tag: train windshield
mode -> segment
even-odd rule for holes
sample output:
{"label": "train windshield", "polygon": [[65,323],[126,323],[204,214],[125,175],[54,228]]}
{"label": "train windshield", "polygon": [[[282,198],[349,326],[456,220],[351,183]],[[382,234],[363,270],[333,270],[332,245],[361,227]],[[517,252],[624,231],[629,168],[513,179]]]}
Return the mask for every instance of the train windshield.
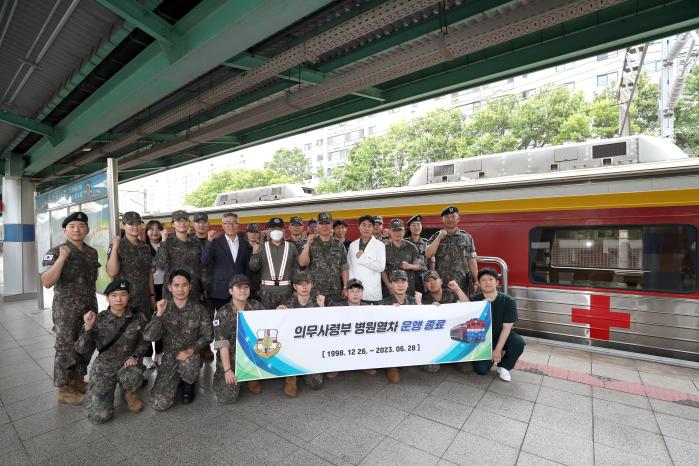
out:
{"label": "train windshield", "polygon": [[690,225],[627,225],[623,226],[544,227],[532,229],[530,236],[530,274],[532,282],[545,284],[683,293],[691,293],[697,290],[697,229]]}

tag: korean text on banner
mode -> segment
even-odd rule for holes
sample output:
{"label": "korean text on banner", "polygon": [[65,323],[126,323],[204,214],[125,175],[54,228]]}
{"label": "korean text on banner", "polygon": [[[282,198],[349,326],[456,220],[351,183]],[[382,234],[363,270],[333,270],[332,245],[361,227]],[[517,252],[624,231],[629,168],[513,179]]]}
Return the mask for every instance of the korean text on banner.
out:
{"label": "korean text on banner", "polygon": [[360,369],[449,363],[491,359],[492,353],[492,340],[490,303],[486,301],[469,303],[459,303],[440,305],[339,307],[238,312],[235,373],[237,380],[242,381]]}

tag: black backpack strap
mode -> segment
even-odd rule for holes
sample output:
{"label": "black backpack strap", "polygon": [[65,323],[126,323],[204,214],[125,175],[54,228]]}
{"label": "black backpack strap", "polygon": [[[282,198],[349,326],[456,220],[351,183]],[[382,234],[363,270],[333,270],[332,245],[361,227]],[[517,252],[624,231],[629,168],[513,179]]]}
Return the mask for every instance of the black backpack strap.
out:
{"label": "black backpack strap", "polygon": [[138,313],[138,311],[134,311],[132,315],[128,317],[124,323],[112,339],[103,346],[97,349],[98,353],[104,352],[110,349],[114,344],[123,334],[130,323],[134,320]]}

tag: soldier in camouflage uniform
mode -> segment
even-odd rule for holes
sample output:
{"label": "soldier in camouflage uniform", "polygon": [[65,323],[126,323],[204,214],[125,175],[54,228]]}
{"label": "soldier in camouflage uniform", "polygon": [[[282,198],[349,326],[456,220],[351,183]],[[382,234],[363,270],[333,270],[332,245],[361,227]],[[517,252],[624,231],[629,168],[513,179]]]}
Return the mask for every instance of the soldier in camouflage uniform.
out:
{"label": "soldier in camouflage uniform", "polygon": [[[214,337],[214,350],[218,350],[216,368],[213,378],[213,390],[219,403],[230,404],[237,402],[240,390],[240,386],[235,377],[235,358],[237,327],[237,312],[242,311],[260,310],[264,309],[261,303],[253,299],[249,299],[250,291],[250,281],[244,274],[239,274],[232,277],[229,287],[232,298],[231,302],[217,309],[215,319],[213,323]],[[247,385],[250,392],[254,394],[260,394],[262,387],[259,381],[249,381]]]}
{"label": "soldier in camouflage uniform", "polygon": [[129,411],[140,412],[144,407],[137,391],[142,387],[144,367],[141,361],[150,344],[143,339],[143,331],[148,322],[144,314],[129,306],[130,283],[123,279],[114,279],[107,287],[104,292],[109,303],[108,309],[96,315],[92,310],[84,315],[84,326],[75,345],[76,352],[85,355],[91,355],[97,348],[98,354],[91,366],[87,396],[88,404],[88,419],[94,423],[103,423],[110,420],[114,414],[114,394],[117,384],[121,385]]}
{"label": "soldier in camouflage uniform", "polygon": [[425,257],[425,251],[427,244],[427,238],[422,237],[421,234],[423,230],[422,223],[422,215],[415,215],[408,220],[407,224],[409,232],[408,241],[415,245],[420,255],[422,263],[422,270],[414,272],[415,283],[415,287],[417,291],[423,294],[425,293],[423,278],[423,273],[429,269],[428,263],[434,263],[434,257],[428,261]]}
{"label": "soldier in camouflage uniform", "polygon": [[192,285],[190,274],[184,270],[173,270],[170,275],[168,286],[172,295],[172,299],[163,299],[157,303],[157,310],[144,332],[144,337],[148,342],[163,339],[163,356],[154,385],[151,391],[151,404],[154,410],[161,411],[168,409],[174,402],[178,386],[182,381],[182,404],[190,404],[195,397],[194,384],[198,379],[201,363],[200,351],[211,343],[213,332],[207,309],[198,301],[191,298],[190,291]]}
{"label": "soldier in camouflage uniform", "polygon": [[[193,215],[194,233],[190,237],[199,241],[202,252],[209,242],[208,238],[209,228],[210,228],[207,213],[199,212]],[[211,283],[213,272],[213,268],[202,264],[201,267],[200,286],[202,291],[206,299],[206,293]]]}
{"label": "soldier in camouflage uniform", "polygon": [[153,258],[149,245],[139,240],[140,226],[143,222],[139,214],[131,211],[123,214],[122,223],[126,234],[123,239],[119,236],[114,237],[111,245],[107,251],[107,272],[110,277],[124,279],[130,283],[129,298],[128,303],[130,308],[140,311],[149,321],[155,306],[155,291],[152,270]]}
{"label": "soldier in camouflage uniform", "polygon": [[478,267],[476,259],[477,255],[473,238],[470,234],[458,228],[459,222],[459,210],[451,205],[442,211],[441,216],[445,228],[434,234],[428,242],[425,255],[428,259],[434,257],[436,261],[435,268],[445,284],[455,280],[460,288],[469,295],[478,287],[477,281]]}
{"label": "soldier in camouflage uniform", "polygon": [[[442,287],[443,284],[438,272],[430,270],[424,273],[424,280],[426,291],[422,296],[421,301],[422,304],[432,304],[437,305],[454,303],[459,302],[469,302],[468,297],[461,289],[455,281],[448,282],[446,289]],[[428,364],[421,367],[428,372],[434,373],[440,370],[440,364]],[[454,363],[458,370],[463,368],[459,367],[466,363]]]}
{"label": "soldier in camouflage uniform", "polygon": [[[249,274],[250,282],[250,297],[256,300],[260,301],[261,275],[260,271],[254,271],[250,270]],[[246,233],[247,240],[252,250],[255,244],[262,246],[260,226],[256,223],[251,223],[247,226]]]}
{"label": "soldier in camouflage uniform", "polygon": [[[295,293],[289,299],[285,304],[279,305],[278,309],[288,309],[309,308],[324,307],[326,304],[326,298],[321,294],[312,293],[313,284],[310,272],[306,271],[298,271],[294,274],[293,285]],[[316,374],[304,375],[303,378],[305,384],[315,390],[320,389],[323,383],[323,374]],[[286,377],[285,382],[285,394],[290,397],[296,397],[298,392],[297,377]]]}
{"label": "soldier in camouflage uniform", "polygon": [[422,261],[419,253],[415,245],[403,238],[405,231],[403,222],[399,219],[392,219],[389,224],[391,241],[387,243],[385,248],[386,258],[386,263],[385,270],[382,274],[382,278],[386,291],[385,295],[389,295],[391,286],[389,278],[392,272],[396,270],[402,270],[406,271],[408,278],[408,288],[407,293],[413,297],[415,294],[415,276],[414,272],[418,272],[422,270]]}
{"label": "soldier in camouflage uniform", "polygon": [[[395,306],[410,305],[418,305],[419,303],[416,298],[408,294],[407,295],[408,283],[408,274],[403,270],[394,270],[390,276],[390,285],[391,295],[385,298],[381,302],[382,305],[391,305]],[[392,383],[396,383],[400,382],[400,374],[397,368],[387,368],[386,373],[387,379]]]}
{"label": "soldier in camouflage uniform", "polygon": [[305,245],[306,240],[303,236],[303,231],[304,227],[302,217],[294,216],[291,217],[289,225],[290,237],[288,241],[296,247],[298,253],[301,254]]}
{"label": "soldier in camouflage uniform", "polygon": [[343,244],[336,239],[332,237],[332,215],[328,212],[324,212],[318,215],[319,235],[309,235],[303,251],[299,257],[299,264],[303,267],[308,266],[315,291],[325,296],[326,304],[330,307],[336,302],[346,298],[347,283],[349,278],[349,266],[347,260],[347,252]]}
{"label": "soldier in camouflage uniform", "polygon": [[[200,240],[188,236],[189,222],[189,213],[179,210],[172,213],[172,220],[175,231],[175,236],[169,238],[166,228],[162,233],[162,240],[155,259],[155,266],[165,270],[164,283],[169,283],[169,278],[173,270],[186,270],[191,278],[191,299],[197,303],[201,302],[202,293],[201,284],[201,258],[202,252]],[[164,287],[163,296],[169,299],[172,295],[168,289]]]}
{"label": "soldier in camouflage uniform", "polygon": [[76,212],[63,219],[62,225],[67,242],[48,250],[43,259],[43,272],[41,276],[42,285],[47,288],[54,287],[54,294],[52,308],[52,316],[55,327],[55,340],[54,385],[59,387],[58,402],[76,405],[82,401],[87,388],[84,378],[91,355],[81,355],[75,351],[74,345],[79,336],[83,321],[83,315],[88,311],[97,310],[96,289],[96,282],[99,266],[97,250],[82,242],[89,231],[87,214]]}

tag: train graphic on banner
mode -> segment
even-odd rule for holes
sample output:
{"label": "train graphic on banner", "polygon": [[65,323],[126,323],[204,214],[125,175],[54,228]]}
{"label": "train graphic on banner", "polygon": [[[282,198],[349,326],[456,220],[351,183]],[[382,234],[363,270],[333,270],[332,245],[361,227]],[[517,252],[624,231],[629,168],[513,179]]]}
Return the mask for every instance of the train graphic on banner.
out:
{"label": "train graphic on banner", "polygon": [[450,338],[456,341],[468,343],[479,343],[485,341],[487,332],[486,323],[483,319],[475,318],[453,327],[450,331]]}
{"label": "train graphic on banner", "polygon": [[[517,333],[592,345],[699,361],[699,304],[697,234],[699,223],[699,159],[689,157],[670,141],[647,136],[633,136],[431,163],[419,168],[408,186],[367,191],[293,197],[199,209],[208,213],[212,227],[220,229],[220,216],[233,209],[240,217],[242,231],[249,222],[263,223],[275,215],[287,221],[296,214],[307,220],[326,210],[332,212],[334,218],[347,220],[349,240],[358,237],[356,219],[365,214],[382,215],[384,220],[422,215],[425,238],[442,228],[440,213],[446,205],[456,205],[460,211],[460,227],[473,235],[478,255],[502,258],[508,267],[508,293],[517,299],[519,320],[516,325]],[[151,216],[169,224],[169,212]]]}

